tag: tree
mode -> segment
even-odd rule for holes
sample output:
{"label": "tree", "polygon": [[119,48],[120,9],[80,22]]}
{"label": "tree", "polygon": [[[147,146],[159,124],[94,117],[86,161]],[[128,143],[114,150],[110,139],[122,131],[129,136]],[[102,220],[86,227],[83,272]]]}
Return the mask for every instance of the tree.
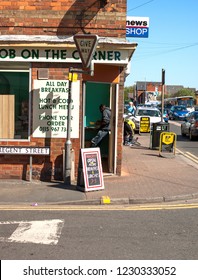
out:
{"label": "tree", "polygon": [[132,96],[135,96],[135,86],[131,86],[129,87],[125,87],[124,90],[124,101],[128,101],[129,99],[129,93],[131,97]]}
{"label": "tree", "polygon": [[173,97],[182,96],[193,96],[195,99],[195,93],[192,89],[184,88],[178,91],[178,92],[173,95]]}

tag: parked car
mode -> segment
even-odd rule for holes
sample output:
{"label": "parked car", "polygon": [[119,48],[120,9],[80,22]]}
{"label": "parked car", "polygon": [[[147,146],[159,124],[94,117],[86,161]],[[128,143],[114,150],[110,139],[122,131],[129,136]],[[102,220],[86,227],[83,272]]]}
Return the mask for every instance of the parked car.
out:
{"label": "parked car", "polygon": [[136,107],[152,107],[152,105],[150,104],[138,103]]}
{"label": "parked car", "polygon": [[164,104],[164,110],[166,110],[169,115],[170,110],[173,105],[169,104]]}
{"label": "parked car", "polygon": [[188,114],[185,120],[186,121],[181,124],[181,133],[183,136],[188,135],[189,135],[190,140],[192,140],[196,137],[198,137],[198,111],[193,111]]}
{"label": "parked car", "polygon": [[161,112],[155,107],[137,107],[137,108],[133,117],[132,118],[132,119],[135,124],[135,130],[139,130],[140,124],[140,118],[143,117],[150,117],[150,125],[152,126],[153,123],[156,123],[161,122]]}
{"label": "parked car", "polygon": [[181,105],[174,105],[176,106],[172,106],[169,112],[169,119],[172,120],[184,120],[189,112],[185,106]]}

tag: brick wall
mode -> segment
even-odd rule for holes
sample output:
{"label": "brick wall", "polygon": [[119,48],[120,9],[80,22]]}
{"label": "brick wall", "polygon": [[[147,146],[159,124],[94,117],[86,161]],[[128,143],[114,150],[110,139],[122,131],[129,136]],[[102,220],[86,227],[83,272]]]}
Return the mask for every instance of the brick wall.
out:
{"label": "brick wall", "polygon": [[125,37],[126,29],[125,30],[126,22],[126,0],[107,0],[108,3],[102,8],[100,0],[52,0],[54,1],[46,0],[38,0],[22,1],[10,0],[11,1],[0,0],[0,35],[16,34],[21,35],[73,35],[79,32],[98,34],[99,36],[118,37]]}
{"label": "brick wall", "polygon": [[150,91],[151,92],[155,91],[156,87],[157,87],[159,92],[163,91],[162,90],[162,85],[159,83],[147,83],[146,86],[146,91]]}
{"label": "brick wall", "polygon": [[[11,1],[0,0],[0,35],[32,35],[71,36],[77,33],[90,33],[99,35],[101,37],[115,37],[126,38],[126,0],[107,0],[108,3],[103,7],[100,6],[101,1],[93,0],[52,0],[38,0],[22,1],[10,0]],[[62,156],[65,139],[35,138],[31,137],[30,142],[14,141],[1,141],[1,145],[20,146],[50,146],[51,152],[50,156],[33,156],[33,178],[42,180],[55,179],[62,179]],[[28,179],[29,173],[29,157],[23,156],[3,155],[0,158],[0,178],[14,178]],[[37,72],[39,68],[49,68],[49,79],[68,79],[68,68],[72,65],[57,63],[32,63],[32,83],[37,77]],[[122,145],[122,134],[123,136],[122,126],[124,86],[124,73],[122,68],[121,70],[119,88],[118,146],[117,155],[117,174],[121,175]],[[80,146],[79,139],[72,139],[72,146],[75,152],[75,170],[77,171]],[[80,116],[82,116],[82,106],[80,108]],[[81,120],[79,120],[80,124],[79,130],[81,131]],[[82,95],[80,102],[82,104]]]}

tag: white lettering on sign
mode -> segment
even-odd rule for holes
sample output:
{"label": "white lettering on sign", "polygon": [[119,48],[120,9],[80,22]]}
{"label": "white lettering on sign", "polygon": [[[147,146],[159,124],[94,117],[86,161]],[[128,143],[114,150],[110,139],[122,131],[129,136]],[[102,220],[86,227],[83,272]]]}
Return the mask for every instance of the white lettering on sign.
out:
{"label": "white lettering on sign", "polygon": [[146,28],[127,28],[126,34],[130,36],[131,35],[133,37],[147,37],[148,31],[148,29]]}
{"label": "white lettering on sign", "polygon": [[50,153],[50,148],[48,147],[27,147],[9,146],[0,146],[0,154],[10,154],[33,155],[49,155]]}
{"label": "white lettering on sign", "polygon": [[0,241],[3,242],[9,242],[28,243],[32,243],[50,245],[56,245],[58,242],[62,229],[64,225],[64,220],[55,219],[53,220],[31,221],[16,221],[4,222],[0,222],[0,226],[3,225],[9,225],[18,224],[18,226],[15,231],[11,234],[11,236],[7,238],[3,237],[0,237]]}

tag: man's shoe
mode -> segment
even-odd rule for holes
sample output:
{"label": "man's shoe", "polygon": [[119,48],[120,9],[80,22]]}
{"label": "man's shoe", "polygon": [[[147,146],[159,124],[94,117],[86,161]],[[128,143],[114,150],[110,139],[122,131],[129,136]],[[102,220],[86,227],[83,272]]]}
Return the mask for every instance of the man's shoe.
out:
{"label": "man's shoe", "polygon": [[129,142],[125,142],[124,144],[125,146],[129,146],[131,144]]}
{"label": "man's shoe", "polygon": [[91,146],[89,147],[96,147],[96,144],[93,142],[91,142]]}

